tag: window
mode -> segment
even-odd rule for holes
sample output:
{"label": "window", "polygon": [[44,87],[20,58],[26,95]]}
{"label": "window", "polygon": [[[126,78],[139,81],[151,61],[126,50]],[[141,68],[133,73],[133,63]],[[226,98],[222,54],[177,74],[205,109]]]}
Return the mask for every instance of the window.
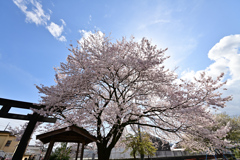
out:
{"label": "window", "polygon": [[9,147],[12,141],[10,140],[9,139],[5,145],[5,147]]}

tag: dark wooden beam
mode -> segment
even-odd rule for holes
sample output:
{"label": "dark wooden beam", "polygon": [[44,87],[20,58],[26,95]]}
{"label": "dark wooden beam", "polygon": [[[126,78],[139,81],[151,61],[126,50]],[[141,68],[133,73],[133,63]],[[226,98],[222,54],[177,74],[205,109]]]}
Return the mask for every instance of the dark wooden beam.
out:
{"label": "dark wooden beam", "polygon": [[96,141],[97,140],[96,137],[92,136],[89,132],[84,129],[78,127],[70,126],[71,130],[82,135],[87,138],[93,141]]}
{"label": "dark wooden beam", "polygon": [[80,160],[83,160],[84,149],[84,145],[86,144],[82,143],[81,154]]}
{"label": "dark wooden beam", "polygon": [[8,113],[0,113],[0,117],[3,118],[15,119],[22,120],[30,120],[31,117],[27,115],[23,115]]}
{"label": "dark wooden beam", "polygon": [[55,136],[56,135],[64,132],[66,128],[62,128],[64,129],[60,129],[48,132],[49,133],[44,133],[36,136],[36,139],[40,139],[40,140],[45,138],[48,137]]}
{"label": "dark wooden beam", "polygon": [[[80,138],[82,143],[84,141],[84,137],[79,135],[80,136],[71,136],[67,135],[69,136],[61,135],[55,135],[57,136],[53,136],[57,139],[63,139],[61,140],[66,141],[67,140],[72,142],[73,141],[78,142],[79,140]],[[60,140],[59,142],[61,142]]]}
{"label": "dark wooden beam", "polygon": [[16,108],[29,109],[33,108],[36,109],[40,109],[46,107],[43,105],[36,105],[32,103],[6,99],[2,98],[0,98],[0,105],[2,105],[2,107],[0,111],[0,117],[5,118],[15,119],[20,120],[28,120],[29,122],[23,134],[20,142],[16,150],[12,159],[13,160],[17,160],[22,159],[23,156],[32,134],[36,124],[38,121],[42,122],[46,122],[55,123],[57,119],[53,118],[49,118],[41,116],[40,115],[36,113],[25,115],[16,114],[8,113],[11,108],[12,107]]}
{"label": "dark wooden beam", "polygon": [[22,159],[23,156],[29,141],[34,129],[36,124],[38,120],[39,115],[36,113],[34,113],[27,126],[25,130],[23,135],[22,136],[21,140],[13,157],[12,160],[17,160]]}
{"label": "dark wooden beam", "polygon": [[80,143],[78,143],[77,148],[76,154],[76,158],[75,159],[77,160],[78,156]]}
{"label": "dark wooden beam", "polygon": [[5,106],[4,104],[0,111],[0,113],[8,113],[8,112],[11,108],[11,106],[5,104]]}
{"label": "dark wooden beam", "polygon": [[[69,138],[66,136],[60,136],[62,137],[58,136],[54,136],[54,140],[57,142],[67,142],[78,143],[82,143],[84,142],[86,144],[93,142],[92,141],[88,139],[87,140],[84,138],[80,136],[77,138]],[[41,139],[41,142],[45,144],[49,142],[50,138],[44,138],[46,139]],[[38,139],[37,137],[36,139]]]}
{"label": "dark wooden beam", "polygon": [[40,116],[39,115],[38,121],[42,122],[55,123],[57,119],[55,118],[51,118]]}
{"label": "dark wooden beam", "polygon": [[45,155],[44,160],[48,160],[52,151],[53,146],[55,142],[53,139],[52,139],[49,144],[47,151]]}
{"label": "dark wooden beam", "polygon": [[98,140],[93,136],[90,133],[84,129],[80,127],[75,126],[73,125],[74,126],[69,126],[64,128],[52,131],[50,131],[50,132],[38,135],[37,136],[36,138],[43,142],[44,144],[49,142],[51,138],[52,137],[53,137],[58,140],[55,141],[64,142],[83,142],[86,144]]}
{"label": "dark wooden beam", "polygon": [[36,109],[40,109],[46,107],[43,105],[37,105],[33,103],[20,101],[7,99],[1,98],[0,99],[0,105],[7,105],[13,107],[27,109],[33,108]]}
{"label": "dark wooden beam", "polygon": [[[3,118],[15,119],[20,120],[27,120],[29,121],[33,115],[32,114],[24,115],[15,114],[9,113],[0,112],[0,117]],[[43,122],[55,123],[56,121],[56,119],[54,118],[50,118],[39,116],[39,117],[38,121]]]}

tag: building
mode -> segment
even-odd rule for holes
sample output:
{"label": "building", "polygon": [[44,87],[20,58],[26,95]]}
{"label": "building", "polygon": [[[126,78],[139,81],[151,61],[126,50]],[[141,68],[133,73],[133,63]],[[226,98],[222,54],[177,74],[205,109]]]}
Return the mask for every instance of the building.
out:
{"label": "building", "polygon": [[29,145],[28,146],[26,150],[22,159],[23,160],[26,158],[30,158],[28,157],[33,156],[35,157],[35,160],[38,160],[42,158],[43,157],[42,153],[43,155],[43,147],[39,146]]}
{"label": "building", "polygon": [[12,133],[8,131],[0,131],[0,151],[4,152],[5,153],[7,157],[12,157],[14,153],[19,142],[19,141],[16,140],[16,136],[12,135]]}
{"label": "building", "polygon": [[155,136],[149,135],[152,142],[152,143],[157,144],[157,151],[170,151],[170,146],[169,142],[166,141],[159,138]]}

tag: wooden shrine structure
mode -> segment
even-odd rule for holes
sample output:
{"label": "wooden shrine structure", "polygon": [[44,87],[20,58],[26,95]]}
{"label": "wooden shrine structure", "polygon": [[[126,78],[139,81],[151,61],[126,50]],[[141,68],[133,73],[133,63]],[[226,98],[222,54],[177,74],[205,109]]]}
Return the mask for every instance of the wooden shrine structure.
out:
{"label": "wooden shrine structure", "polygon": [[81,151],[81,155],[80,160],[83,160],[84,146],[88,144],[89,143],[94,142],[97,140],[96,137],[92,136],[89,132],[82,128],[74,125],[60,129],[56,130],[42,134],[36,136],[36,139],[38,139],[45,144],[45,143],[49,143],[49,145],[47,151],[45,155],[44,160],[48,160],[50,156],[53,146],[55,142],[69,142],[78,143],[76,155],[76,159],[78,158],[78,154],[79,148],[80,143],[82,143]]}
{"label": "wooden shrine structure", "polygon": [[23,134],[20,142],[16,150],[12,159],[13,160],[17,160],[22,159],[23,156],[27,146],[32,134],[34,129],[37,122],[44,122],[55,123],[57,119],[53,118],[43,117],[36,113],[30,114],[25,115],[8,113],[9,111],[12,107],[15,108],[28,109],[32,108],[36,109],[40,109],[46,107],[43,105],[36,105],[32,103],[20,101],[12,100],[1,98],[0,99],[0,105],[2,105],[2,107],[0,111],[0,118],[5,118],[21,120],[25,120],[29,121],[29,122]]}

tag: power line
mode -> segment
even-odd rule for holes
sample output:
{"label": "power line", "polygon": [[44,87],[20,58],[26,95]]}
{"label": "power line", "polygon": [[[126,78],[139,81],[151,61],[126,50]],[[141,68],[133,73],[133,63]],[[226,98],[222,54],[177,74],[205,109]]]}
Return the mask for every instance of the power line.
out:
{"label": "power line", "polygon": [[5,128],[4,131],[5,131],[10,123],[10,121]]}

